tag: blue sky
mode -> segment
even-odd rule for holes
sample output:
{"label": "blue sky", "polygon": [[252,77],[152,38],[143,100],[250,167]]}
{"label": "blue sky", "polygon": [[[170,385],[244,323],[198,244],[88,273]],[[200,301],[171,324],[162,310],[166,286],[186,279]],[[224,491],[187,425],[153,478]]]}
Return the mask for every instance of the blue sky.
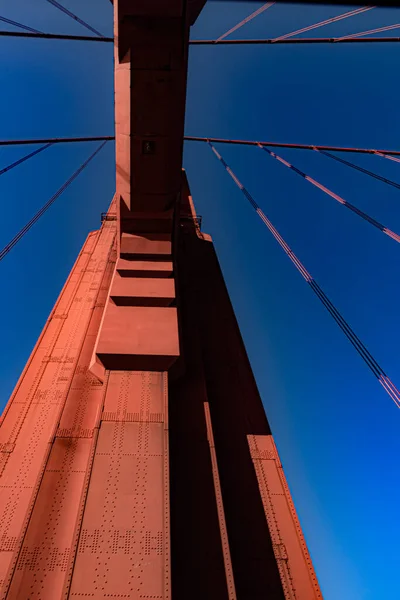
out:
{"label": "blue sky", "polygon": [[[397,458],[400,451],[400,413],[287,258],[205,144],[186,143],[184,161],[198,213],[203,216],[203,229],[212,235],[280,454],[326,600],[400,600],[398,573],[400,527],[395,500],[400,492]],[[398,108],[400,46],[389,45],[191,47],[186,126],[186,134],[302,143],[399,148],[400,118]],[[400,386],[398,342],[400,331],[398,259],[400,250],[396,243],[256,148],[218,146],[219,151],[394,382]],[[0,265],[3,292],[0,296],[1,361],[0,366],[0,404],[5,404],[89,230],[95,229],[114,192],[114,147],[111,142]],[[56,136],[113,134],[112,46],[104,44],[0,38],[1,134],[2,139]],[[93,144],[55,146],[0,178],[2,205],[1,248],[94,150]],[[280,150],[276,152],[395,231],[400,232],[400,191],[312,152]],[[347,7],[276,5],[236,33],[235,37],[274,37],[346,11]],[[85,34],[85,30],[44,1],[2,0],[0,14],[44,31]],[[218,37],[261,4],[209,2],[192,32],[192,38]],[[342,35],[399,22],[400,10],[377,9],[317,31],[315,35]],[[112,8],[108,0],[64,0],[66,6],[108,36],[112,34]],[[375,156],[345,156],[400,183],[400,165]],[[0,148],[0,169],[30,150],[26,147]]]}

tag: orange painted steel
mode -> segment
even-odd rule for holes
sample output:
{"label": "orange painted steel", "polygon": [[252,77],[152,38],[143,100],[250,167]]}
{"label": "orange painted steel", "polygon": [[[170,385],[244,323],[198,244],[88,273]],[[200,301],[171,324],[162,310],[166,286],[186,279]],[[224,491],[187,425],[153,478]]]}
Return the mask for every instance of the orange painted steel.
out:
{"label": "orange painted steel", "polygon": [[248,439],[250,451],[257,477],[258,483],[266,517],[271,535],[275,557],[277,562],[286,598],[296,600],[296,598],[322,598],[306,544],[300,526],[275,444],[272,435],[249,435]]}
{"label": "orange painted steel", "polygon": [[[227,560],[221,540],[228,539],[231,565],[236,597],[243,600],[263,597],[303,600],[316,600],[322,597],[282,470],[263,467],[261,480],[259,466],[249,440],[269,440],[273,445],[271,433],[210,237],[199,230],[186,180],[184,180],[181,204],[181,223],[177,254],[178,282],[178,305],[181,309],[182,346],[184,350],[185,372],[170,386],[172,580],[174,589],[179,586],[177,598],[229,598],[217,586]],[[195,523],[192,508],[197,507],[195,498],[190,493],[186,501],[182,499],[187,489],[199,494],[198,485],[202,490],[202,502],[213,495],[212,504],[219,506],[217,489],[220,485],[226,536],[222,535],[220,514],[213,522],[211,511],[203,517],[200,513]],[[208,551],[212,543],[214,554],[211,559],[214,565],[213,582],[204,575],[196,591],[190,591],[190,586],[197,574],[191,557],[184,552],[185,538],[198,540],[195,557],[204,565],[204,572],[208,571]],[[211,456],[200,454],[200,442],[211,439]],[[185,517],[187,524],[184,535],[180,530],[178,512]],[[275,497],[271,506],[265,503],[265,488]],[[214,477],[213,494],[206,476],[211,470]],[[187,473],[187,454],[193,462],[193,469]],[[282,468],[274,445],[276,462],[272,466]],[[205,424],[202,409],[207,406]],[[226,585],[229,590],[229,579],[225,574]],[[212,439],[209,431],[212,422]]]}
{"label": "orange painted steel", "polygon": [[210,412],[209,403],[205,401],[204,407],[207,431],[207,438],[209,443],[214,483],[214,488],[217,507],[221,538],[222,547],[229,600],[237,600],[232,564],[229,545],[229,540],[226,526],[226,522],[220,483],[218,464],[215,448],[211,417]]}
{"label": "orange painted steel", "polygon": [[201,232],[182,164],[183,132],[189,26],[203,7],[204,0],[184,1],[115,0],[116,163],[117,191],[99,231],[90,233],[2,417],[0,431],[0,600],[49,600],[123,598],[134,600],[254,600],[265,596],[273,600],[319,600],[321,595],[210,237]]}
{"label": "orange painted steel", "polygon": [[170,598],[169,517],[168,428],[168,394],[166,373],[114,371],[110,373],[106,386],[105,399],[91,476],[86,498],[70,590],[70,597],[115,598]]}
{"label": "orange painted steel", "polygon": [[101,231],[90,234],[21,377],[4,413],[0,430],[1,455],[0,536],[1,598],[60,598],[72,547],[72,536],[87,466],[98,423],[103,391],[88,369],[94,342],[104,305],[104,297],[111,278],[113,262],[112,248],[115,240],[115,224],[104,222]]}

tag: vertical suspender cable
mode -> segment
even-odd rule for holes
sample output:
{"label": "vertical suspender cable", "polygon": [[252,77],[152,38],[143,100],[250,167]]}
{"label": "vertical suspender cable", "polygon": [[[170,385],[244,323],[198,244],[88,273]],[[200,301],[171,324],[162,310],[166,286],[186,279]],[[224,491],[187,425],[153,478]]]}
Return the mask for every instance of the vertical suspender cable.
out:
{"label": "vertical suspender cable", "polygon": [[55,0],[47,0],[47,2],[51,4],[55,7],[61,11],[66,14],[74,20],[85,27],[87,29],[91,31],[100,37],[104,37],[103,35],[83,20],[67,9],[58,2]]}
{"label": "vertical suspender cable", "polygon": [[20,23],[4,17],[0,16],[0,21],[1,21],[19,28],[35,33],[43,33],[38,30],[22,24]]}
{"label": "vertical suspender cable", "polygon": [[385,158],[392,161],[400,163],[400,159],[394,156],[388,155],[390,154],[385,154],[381,152],[377,151],[374,151],[373,153],[378,156]]}
{"label": "vertical suspender cable", "polygon": [[39,210],[31,219],[14,237],[0,252],[0,261],[3,259],[41,217],[78,176],[86,167],[93,158],[97,155],[107,142],[105,140],[91,155],[73,174],[59,189]]}
{"label": "vertical suspender cable", "polygon": [[371,10],[377,7],[373,6],[366,6],[342,14],[337,16],[317,23],[303,28],[275,38],[273,41],[275,41],[287,39],[299,34],[304,33],[317,28],[339,21],[344,19],[349,18],[370,10]]}
{"label": "vertical suspender cable", "polygon": [[47,144],[36,150],[28,154],[7,166],[6,168],[0,169],[0,176],[9,171],[20,164],[24,162],[30,158],[38,154],[46,149],[52,145],[51,143],[47,143]]}
{"label": "vertical suspender cable", "polygon": [[257,10],[252,13],[247,17],[240,22],[217,39],[214,41],[218,42],[222,40],[232,33],[240,28],[244,25],[252,20],[275,4],[275,2],[268,2]]}
{"label": "vertical suspender cable", "polygon": [[358,166],[351,162],[343,159],[332,154],[326,151],[315,148],[316,151],[336,161],[356,170],[363,173],[368,175],[393,187],[400,189],[400,184],[393,181],[362,167]]}
{"label": "vertical suspender cable", "polygon": [[314,179],[307,175],[296,167],[264,146],[259,143],[259,147],[271,156],[316,187],[356,214],[387,235],[400,244],[400,235],[397,234],[349,202],[330,190]]}
{"label": "vertical suspender cable", "polygon": [[335,38],[335,40],[339,40],[352,39],[369,35],[373,34],[387,31],[400,28],[400,24],[394,24],[392,25],[378,28],[353,34],[348,35],[346,36],[342,36],[338,38]]}
{"label": "vertical suspender cable", "polygon": [[400,407],[400,392],[392,382],[371,354],[323,291],[294,253],[261,209],[247,190],[241,183],[222,157],[211,143],[212,142],[208,142],[213,152],[223,165],[225,169],[264,223],[300,273],[339,326],[348,339],[370,369],[389,396],[394,402],[399,409]]}

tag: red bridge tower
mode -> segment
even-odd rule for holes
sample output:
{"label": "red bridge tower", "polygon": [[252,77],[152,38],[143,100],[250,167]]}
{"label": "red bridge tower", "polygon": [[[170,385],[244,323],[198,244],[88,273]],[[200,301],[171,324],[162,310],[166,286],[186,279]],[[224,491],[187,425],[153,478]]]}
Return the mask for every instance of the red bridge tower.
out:
{"label": "red bridge tower", "polygon": [[200,231],[182,162],[189,29],[205,0],[114,0],[115,45],[116,193],[100,230],[90,233],[2,416],[0,434],[0,598],[4,600],[118,599],[209,600],[310,600],[322,598],[210,237]]}

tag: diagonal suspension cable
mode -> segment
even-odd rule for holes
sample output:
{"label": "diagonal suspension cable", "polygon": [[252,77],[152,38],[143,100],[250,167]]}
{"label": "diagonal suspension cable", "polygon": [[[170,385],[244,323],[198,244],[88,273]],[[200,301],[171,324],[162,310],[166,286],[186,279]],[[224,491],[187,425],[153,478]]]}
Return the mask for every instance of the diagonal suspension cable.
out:
{"label": "diagonal suspension cable", "polygon": [[272,157],[299,175],[307,181],[344,206],[349,209],[400,244],[400,236],[361,210],[324,186],[284,159],[260,144],[259,147]]}
{"label": "diagonal suspension cable", "polygon": [[38,154],[46,149],[52,145],[53,144],[49,143],[40,148],[28,154],[23,157],[12,163],[6,167],[0,170],[0,176],[9,171],[15,167],[21,164],[30,158]]}
{"label": "diagonal suspension cable", "polygon": [[393,383],[352,329],[321,288],[294,253],[261,209],[247,190],[241,183],[222,157],[211,143],[210,141],[209,144],[213,152],[223,165],[225,169],[242,192],[253,208],[300,273],[339,326],[350,342],[378,380],[379,382],[398,408],[400,408],[400,392]]}
{"label": "diagonal suspension cable", "polygon": [[40,218],[79,175],[86,167],[90,162],[100,151],[108,141],[104,141],[90,156],[73,174],[59,189],[39,210],[30,220],[0,252],[0,261],[4,258],[32,227]]}
{"label": "diagonal suspension cable", "polygon": [[69,16],[77,22],[82,25],[87,29],[91,31],[100,37],[104,37],[104,35],[99,32],[83,20],[63,6],[55,0],[47,0],[47,2],[51,4],[58,9]]}
{"label": "diagonal suspension cable", "polygon": [[376,6],[366,6],[361,8],[355,9],[337,16],[317,23],[297,30],[281,36],[277,37],[272,41],[284,40],[292,37],[299,34],[304,33],[317,28],[348,18],[352,17],[367,11],[372,10]]}
{"label": "diagonal suspension cable", "polygon": [[359,166],[352,163],[323,150],[316,149],[316,151],[330,158],[347,166],[370,176],[385,183],[394,187],[400,190],[400,184],[393,181],[371,171]]}
{"label": "diagonal suspension cable", "polygon": [[261,14],[275,4],[275,2],[268,2],[257,10],[252,13],[247,17],[240,22],[217,39],[214,41],[219,42],[235,31]]}
{"label": "diagonal suspension cable", "polygon": [[37,33],[42,33],[40,31],[12,20],[5,17],[0,16],[0,21],[4,22],[11,25],[15,26],[30,32]]}
{"label": "diagonal suspension cable", "polygon": [[337,40],[341,40],[352,39],[364,36],[387,31],[400,28],[400,24],[394,24],[392,25],[383,27],[357,33],[339,37],[340,38],[334,38]]}

